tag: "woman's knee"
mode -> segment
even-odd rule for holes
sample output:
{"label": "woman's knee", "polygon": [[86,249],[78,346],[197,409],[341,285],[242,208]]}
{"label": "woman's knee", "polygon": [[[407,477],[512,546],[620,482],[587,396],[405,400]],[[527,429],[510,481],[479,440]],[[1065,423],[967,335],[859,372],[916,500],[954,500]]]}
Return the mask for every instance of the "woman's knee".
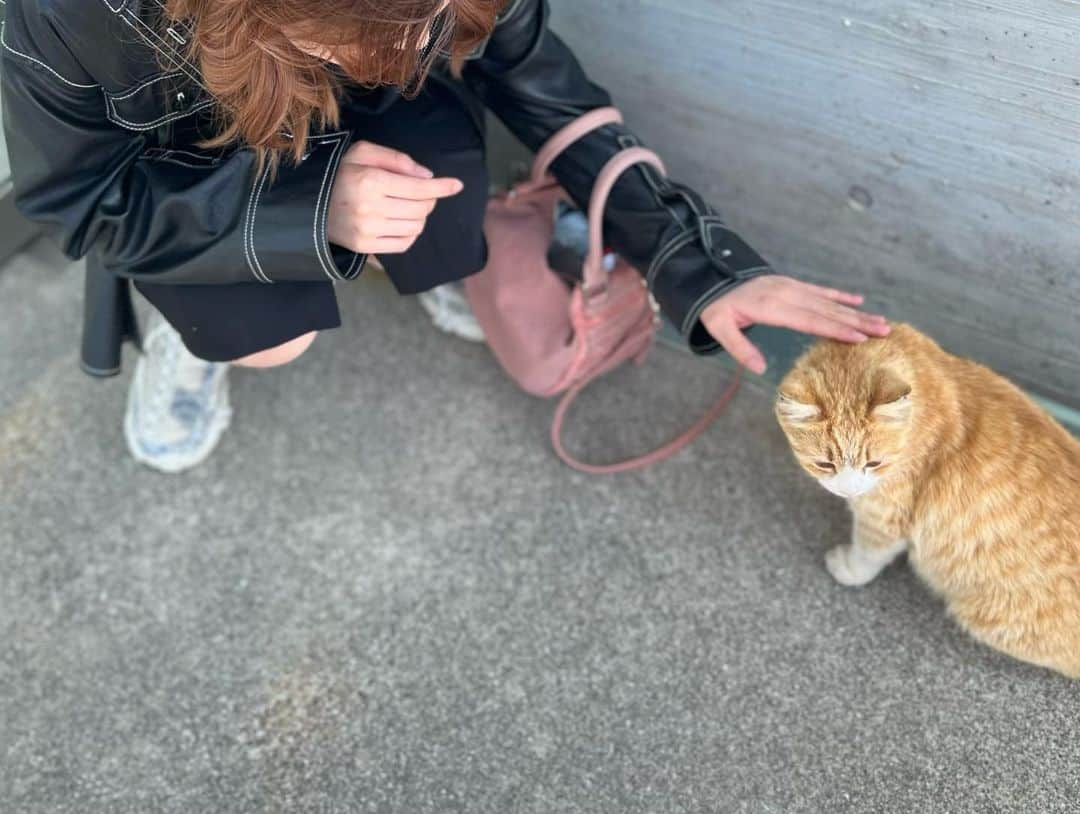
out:
{"label": "woman's knee", "polygon": [[234,366],[265,369],[286,365],[294,361],[307,351],[316,338],[318,332],[310,332],[280,345],[233,361]]}

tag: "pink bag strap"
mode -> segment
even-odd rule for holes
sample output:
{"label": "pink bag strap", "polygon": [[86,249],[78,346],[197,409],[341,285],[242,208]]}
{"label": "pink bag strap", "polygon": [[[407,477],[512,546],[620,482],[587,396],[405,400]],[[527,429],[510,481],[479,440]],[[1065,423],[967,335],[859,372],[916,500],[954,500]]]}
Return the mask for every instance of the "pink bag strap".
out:
{"label": "pink bag strap", "polygon": [[[603,214],[612,189],[621,175],[632,166],[642,163],[650,164],[666,176],[665,166],[658,155],[642,147],[631,147],[623,150],[610,159],[598,175],[593,188],[588,215],[590,227],[590,248],[584,268],[584,292],[590,295],[606,289],[606,273],[603,268]],[[558,131],[542,146],[535,159],[529,184],[538,187],[546,182],[551,165],[558,156],[581,138],[607,125],[623,122],[623,116],[617,108],[605,107],[590,111]]]}
{"label": "pink bag strap", "polygon": [[623,150],[610,159],[598,175],[593,188],[588,214],[589,234],[589,250],[585,261],[583,273],[584,293],[589,297],[606,290],[607,274],[603,266],[604,247],[603,234],[604,214],[609,196],[615,184],[624,172],[639,164],[649,164],[666,176],[665,164],[656,153],[641,147],[632,147]]}
{"label": "pink bag strap", "polygon": [[566,449],[562,438],[565,419],[571,405],[590,382],[580,383],[566,393],[557,407],[551,430],[551,440],[556,453],[561,460],[575,470],[592,475],[607,475],[639,470],[669,458],[680,451],[703,434],[724,411],[740,387],[743,370],[739,367],[713,406],[688,430],[670,442],[648,454],[607,465],[596,465],[583,462],[570,454]]}
{"label": "pink bag strap", "polygon": [[533,165],[530,182],[536,186],[542,185],[548,174],[551,164],[568,148],[580,139],[594,131],[610,124],[623,123],[622,113],[614,107],[605,107],[593,110],[575,120],[554,134],[541,148],[537,154]]}
{"label": "pink bag strap", "polygon": [[[742,371],[740,367],[711,408],[685,432],[661,447],[645,455],[606,465],[589,464],[574,457],[566,449],[562,438],[566,417],[570,408],[592,379],[578,383],[563,396],[556,410],[551,429],[551,440],[556,453],[562,461],[575,470],[592,475],[608,475],[638,470],[670,458],[703,434],[724,411],[741,386]],[[621,175],[629,169],[640,164],[649,164],[666,176],[665,164],[656,153],[641,147],[630,147],[619,152],[606,164],[597,177],[591,197],[588,216],[590,234],[589,249],[583,269],[583,290],[586,300],[607,290],[607,273],[603,267],[603,217],[610,194]],[[606,125],[624,121],[618,109],[609,107],[595,110],[576,120],[558,132],[542,147],[535,160],[530,183],[538,187],[546,182],[551,163],[568,147],[587,134]]]}

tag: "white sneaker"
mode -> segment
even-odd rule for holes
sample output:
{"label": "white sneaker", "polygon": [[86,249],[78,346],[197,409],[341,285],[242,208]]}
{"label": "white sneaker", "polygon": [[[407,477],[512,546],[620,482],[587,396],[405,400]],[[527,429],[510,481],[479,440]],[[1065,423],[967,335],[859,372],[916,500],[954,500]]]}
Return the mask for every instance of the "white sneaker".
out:
{"label": "white sneaker", "polygon": [[430,317],[434,325],[442,331],[472,342],[483,342],[486,338],[471,309],[465,296],[463,283],[457,282],[444,285],[418,295],[419,302]]}
{"label": "white sneaker", "polygon": [[144,351],[138,360],[130,387],[124,423],[124,432],[129,449],[136,460],[162,472],[177,473],[198,465],[213,451],[231,420],[226,364],[207,362],[192,355],[184,345],[179,334],[159,315],[144,341]]}

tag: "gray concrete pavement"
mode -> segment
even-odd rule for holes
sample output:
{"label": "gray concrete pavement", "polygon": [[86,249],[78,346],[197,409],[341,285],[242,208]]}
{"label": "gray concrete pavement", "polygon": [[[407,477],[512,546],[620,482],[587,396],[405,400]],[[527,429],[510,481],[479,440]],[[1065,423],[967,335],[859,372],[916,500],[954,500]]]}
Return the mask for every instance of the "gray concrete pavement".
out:
{"label": "gray concrete pavement", "polygon": [[[127,379],[96,383],[77,371],[78,275],[39,244],[0,274],[0,812],[49,812],[484,812],[762,812],[1031,812],[1080,812],[1080,685],[1007,660],[967,640],[905,567],[893,567],[866,590],[835,586],[822,567],[823,551],[848,533],[844,508],[798,472],[773,421],[766,389],[747,388],[721,423],[690,451],[644,474],[596,480],[569,473],[549,452],[545,436],[552,405],[520,395],[498,372],[485,349],[444,338],[377,276],[341,291],[347,327],[320,339],[308,357],[285,371],[233,375],[235,423],[213,460],[193,474],[166,478],[127,459],[119,426]],[[630,449],[689,419],[723,383],[714,367],[662,348],[642,372],[620,372],[585,400],[576,422],[593,428],[592,450]]]}

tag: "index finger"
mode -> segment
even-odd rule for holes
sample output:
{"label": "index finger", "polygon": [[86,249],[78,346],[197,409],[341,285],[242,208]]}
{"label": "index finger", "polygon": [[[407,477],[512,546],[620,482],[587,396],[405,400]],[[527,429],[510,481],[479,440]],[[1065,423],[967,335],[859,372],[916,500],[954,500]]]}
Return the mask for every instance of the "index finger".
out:
{"label": "index finger", "polygon": [[342,159],[343,163],[354,163],[421,178],[431,179],[434,174],[428,169],[415,162],[410,156],[397,150],[369,142],[362,141],[354,144],[347,150]]}
{"label": "index finger", "polygon": [[401,198],[411,200],[430,200],[451,197],[460,193],[465,186],[459,179],[444,177],[440,178],[424,179],[389,173],[384,188],[384,194],[388,197]]}

